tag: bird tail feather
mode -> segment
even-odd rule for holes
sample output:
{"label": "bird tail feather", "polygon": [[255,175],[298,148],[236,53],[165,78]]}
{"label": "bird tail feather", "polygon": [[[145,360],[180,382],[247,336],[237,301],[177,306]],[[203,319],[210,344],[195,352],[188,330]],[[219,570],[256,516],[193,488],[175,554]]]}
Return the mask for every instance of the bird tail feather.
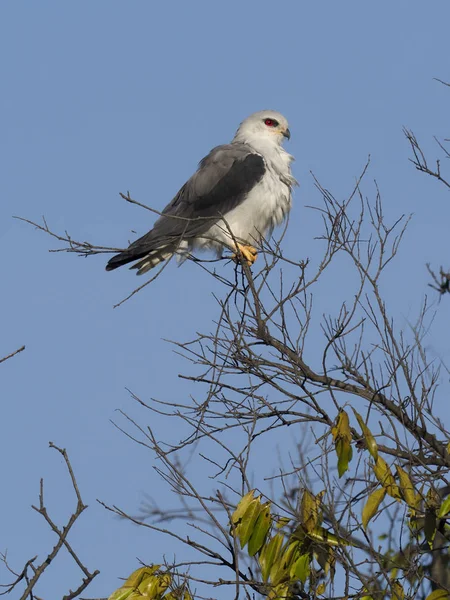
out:
{"label": "bird tail feather", "polygon": [[144,274],[162,262],[166,261],[173,256],[174,252],[166,247],[167,248],[161,248],[150,253],[142,260],[131,266],[130,269],[137,269],[137,275],[141,275]]}
{"label": "bird tail feather", "polygon": [[140,275],[145,273],[160,263],[168,259],[173,255],[174,251],[173,245],[168,245],[153,249],[155,250],[136,251],[136,249],[128,249],[112,257],[108,262],[105,270],[110,271],[127,264],[139,260],[136,264],[130,267],[132,269],[136,269],[138,270],[137,274]]}

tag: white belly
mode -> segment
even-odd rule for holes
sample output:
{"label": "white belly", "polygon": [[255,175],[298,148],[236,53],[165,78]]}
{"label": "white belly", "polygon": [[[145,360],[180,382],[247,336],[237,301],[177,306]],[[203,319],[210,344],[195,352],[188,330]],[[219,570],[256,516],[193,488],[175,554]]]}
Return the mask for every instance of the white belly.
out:
{"label": "white belly", "polygon": [[290,187],[281,181],[279,177],[269,169],[261,181],[252,189],[242,203],[224,215],[224,219],[212,226],[202,237],[197,239],[193,242],[192,247],[202,249],[212,249],[220,253],[225,247],[235,249],[233,238],[242,244],[253,245],[259,245],[262,240],[270,235],[274,227],[280,224],[287,215],[291,207],[291,194]]}

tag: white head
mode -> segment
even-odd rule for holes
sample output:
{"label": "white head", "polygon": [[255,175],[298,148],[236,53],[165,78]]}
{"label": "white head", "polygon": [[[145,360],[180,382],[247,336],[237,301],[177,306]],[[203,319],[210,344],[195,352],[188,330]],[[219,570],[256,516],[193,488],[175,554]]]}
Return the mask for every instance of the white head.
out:
{"label": "white head", "polygon": [[290,139],[290,133],[287,120],[284,116],[277,112],[272,110],[263,110],[255,113],[251,115],[240,124],[233,141],[238,141],[248,143],[257,148],[261,146],[274,145],[280,146],[285,139]]}

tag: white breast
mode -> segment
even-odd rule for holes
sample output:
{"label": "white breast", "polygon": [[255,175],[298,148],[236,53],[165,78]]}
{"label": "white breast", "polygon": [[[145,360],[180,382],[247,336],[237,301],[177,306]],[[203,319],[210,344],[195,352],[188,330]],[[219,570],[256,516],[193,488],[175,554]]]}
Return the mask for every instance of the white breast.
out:
{"label": "white breast", "polygon": [[266,171],[262,179],[248,194],[243,202],[225,215],[223,220],[215,224],[205,233],[190,244],[190,249],[212,249],[219,253],[225,248],[235,249],[233,238],[243,244],[258,246],[262,240],[270,236],[274,227],[280,224],[287,215],[291,207],[291,186],[296,183],[290,172],[290,164],[293,159],[284,149],[277,147],[275,152],[259,152],[265,161]]}
{"label": "white breast", "polygon": [[250,191],[243,202],[225,215],[223,220],[213,225],[202,237],[195,240],[194,247],[204,249],[212,249],[221,253],[225,247],[234,249],[233,237],[240,243],[250,245],[259,245],[261,241],[269,236],[275,226],[281,223],[291,208],[291,198],[290,187],[281,181],[279,177],[269,168],[261,181]]}

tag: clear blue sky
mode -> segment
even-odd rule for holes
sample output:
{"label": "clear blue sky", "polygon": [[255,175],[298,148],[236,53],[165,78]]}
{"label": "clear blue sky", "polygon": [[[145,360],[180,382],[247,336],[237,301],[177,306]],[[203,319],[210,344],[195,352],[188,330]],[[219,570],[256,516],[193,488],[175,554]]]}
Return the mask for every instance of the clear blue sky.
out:
{"label": "clear blue sky", "polygon": [[[95,503],[96,497],[136,513],[145,492],[170,505],[171,499],[152,468],[152,458],[110,425],[120,408],[144,421],[149,418],[130,399],[125,386],[144,398],[185,399],[192,390],[175,376],[188,367],[162,339],[188,340],[199,330],[207,331],[218,309],[210,294],[211,279],[192,263],[169,267],[154,284],[117,310],[111,308],[140,282],[127,270],[105,273],[105,256],[86,258],[46,252],[57,244],[11,216],[16,214],[38,221],[44,214],[52,228],[101,244],[119,246],[150,228],[152,215],[120,200],[118,193],[129,189],[134,198],[161,210],[212,146],[229,141],[240,121],[254,111],[272,107],[288,116],[292,137],[288,150],[296,157],[294,172],[300,183],[284,249],[295,258],[318,257],[319,223],[304,206],[320,203],[310,171],[340,198],[346,197],[369,154],[373,157],[366,191],[371,194],[370,179],[377,178],[388,218],[415,213],[401,252],[384,281],[392,312],[400,321],[414,319],[427,288],[426,262],[448,262],[449,197],[439,185],[413,171],[401,126],[411,127],[431,151],[433,134],[448,136],[449,91],[432,78],[450,79],[448,44],[449,2],[436,0],[429,6],[418,0],[367,2],[355,1],[164,1],[16,2],[5,0],[0,4],[1,96],[0,160],[1,168],[0,232],[2,295],[0,357],[25,343],[27,351],[0,366],[1,477],[0,550],[8,549],[12,566],[18,568],[33,555],[48,550],[54,539],[29,504],[37,502],[39,477],[46,477],[49,509],[61,520],[70,508],[71,494],[60,458],[46,447],[49,439],[69,450],[85,501],[91,506],[76,528],[72,540],[89,567],[102,571],[85,596],[107,596],[117,584],[116,578],[136,568],[136,557],[155,563],[164,551],[171,556],[172,544],[115,520]],[[62,558],[43,581],[40,596],[57,599],[79,580],[69,562]],[[448,336],[429,337],[428,347],[437,358],[450,359]],[[432,333],[448,330],[450,304],[446,297],[439,307]],[[0,583],[10,580],[0,565]],[[333,277],[326,288],[333,294]]]}

